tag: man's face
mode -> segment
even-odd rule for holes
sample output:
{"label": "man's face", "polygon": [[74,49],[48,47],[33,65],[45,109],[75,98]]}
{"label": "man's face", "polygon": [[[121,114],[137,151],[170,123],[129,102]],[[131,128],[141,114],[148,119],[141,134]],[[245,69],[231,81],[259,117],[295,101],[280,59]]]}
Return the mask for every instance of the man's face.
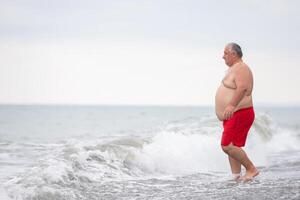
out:
{"label": "man's face", "polygon": [[232,66],[236,58],[236,54],[232,51],[231,52],[231,48],[228,46],[226,46],[224,50],[224,53],[223,58],[225,61],[226,65],[230,66],[228,67]]}

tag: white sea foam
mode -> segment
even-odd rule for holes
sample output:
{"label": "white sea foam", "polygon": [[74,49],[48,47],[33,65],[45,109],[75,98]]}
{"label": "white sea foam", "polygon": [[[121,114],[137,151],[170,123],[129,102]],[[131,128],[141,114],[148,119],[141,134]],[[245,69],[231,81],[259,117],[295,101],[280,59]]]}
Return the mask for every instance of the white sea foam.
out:
{"label": "white sea foam", "polygon": [[[21,172],[7,178],[4,184],[5,191],[14,199],[23,198],[28,198],[39,195],[51,194],[54,198],[61,198],[72,199],[82,187],[89,187],[93,183],[102,183],[106,181],[117,181],[137,179],[169,176],[173,177],[201,173],[212,174],[216,172],[229,172],[227,157],[221,149],[220,142],[222,129],[221,123],[212,117],[204,117],[200,120],[192,118],[184,120],[168,122],[150,135],[144,136],[132,136],[128,135],[115,137],[103,137],[86,140],[71,139],[57,144],[45,144],[31,145],[19,143],[11,145],[13,149],[24,147],[39,151],[36,155],[36,162],[33,162],[30,168],[26,168],[26,172]],[[265,167],[268,163],[267,157],[271,153],[299,149],[299,140],[294,132],[277,126],[267,114],[258,114],[253,127],[250,131],[249,136],[245,150],[256,165]],[[1,158],[9,160],[9,153],[3,153]],[[57,188],[65,188],[58,192]],[[7,194],[2,190],[1,195]]]}
{"label": "white sea foam", "polygon": [[202,172],[206,172],[223,171],[227,169],[225,162],[224,156],[221,151],[219,143],[214,136],[193,134],[191,135],[186,135],[182,133],[166,132],[161,132],[154,136],[151,143],[144,145],[143,149],[136,153],[136,158],[135,163],[144,170],[151,173],[160,172],[158,173],[166,174],[181,175]]}
{"label": "white sea foam", "polygon": [[3,200],[10,200],[11,198],[10,199],[7,193],[4,189],[0,187],[0,199]]}
{"label": "white sea foam", "polygon": [[[131,162],[148,172],[177,175],[182,175],[202,172],[229,171],[227,157],[221,149],[220,144],[221,133],[222,131],[221,123],[210,117],[206,117],[198,121],[192,120],[173,122],[165,126],[166,128],[154,135],[150,143],[145,144],[141,150],[135,153],[135,160]],[[296,134],[290,130],[279,127],[274,123],[270,116],[264,113],[258,114],[253,127],[250,131],[245,149],[251,159],[257,166],[266,166],[268,161],[267,158],[271,153],[299,149],[299,139],[295,136]]]}

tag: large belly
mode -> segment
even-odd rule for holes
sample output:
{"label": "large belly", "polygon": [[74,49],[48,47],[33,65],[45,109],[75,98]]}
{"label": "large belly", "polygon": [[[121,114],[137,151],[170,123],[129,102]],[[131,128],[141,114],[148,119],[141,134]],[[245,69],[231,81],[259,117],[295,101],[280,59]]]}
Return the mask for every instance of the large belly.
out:
{"label": "large belly", "polygon": [[[215,100],[215,108],[216,114],[219,120],[223,121],[223,113],[226,107],[230,102],[234,94],[235,90],[226,87],[222,84],[221,84],[216,93]],[[235,110],[236,111],[240,109],[252,106],[252,99],[251,94],[250,96],[246,96],[242,99],[238,105]]]}
{"label": "large belly", "polygon": [[234,90],[232,89],[227,88],[222,85],[224,84],[221,84],[216,93],[215,100],[215,108],[216,114],[219,120],[223,120],[223,115],[222,117],[225,107],[228,105],[232,98],[234,94]]}

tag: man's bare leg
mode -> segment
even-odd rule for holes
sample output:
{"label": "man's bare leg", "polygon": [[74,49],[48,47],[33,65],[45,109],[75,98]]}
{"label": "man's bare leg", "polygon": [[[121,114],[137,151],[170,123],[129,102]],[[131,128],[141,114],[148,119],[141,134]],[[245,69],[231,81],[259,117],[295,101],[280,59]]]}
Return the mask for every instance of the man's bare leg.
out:
{"label": "man's bare leg", "polygon": [[259,174],[259,172],[250,160],[247,155],[242,148],[234,146],[234,145],[231,144],[227,146],[222,146],[223,151],[226,153],[231,157],[243,165],[246,169],[246,174],[241,178],[246,181],[251,180],[251,179]]}
{"label": "man's bare leg", "polygon": [[228,155],[229,162],[230,164],[233,177],[234,180],[238,180],[240,178],[241,174],[241,163],[234,159]]}

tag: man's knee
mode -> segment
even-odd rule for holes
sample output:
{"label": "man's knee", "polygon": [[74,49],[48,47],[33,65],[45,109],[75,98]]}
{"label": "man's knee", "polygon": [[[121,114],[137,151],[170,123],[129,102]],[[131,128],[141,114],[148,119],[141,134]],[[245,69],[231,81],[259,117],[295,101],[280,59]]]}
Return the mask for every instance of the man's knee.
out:
{"label": "man's knee", "polygon": [[232,148],[232,144],[230,144],[226,146],[225,145],[221,145],[223,151],[227,154],[229,153],[229,152]]}

